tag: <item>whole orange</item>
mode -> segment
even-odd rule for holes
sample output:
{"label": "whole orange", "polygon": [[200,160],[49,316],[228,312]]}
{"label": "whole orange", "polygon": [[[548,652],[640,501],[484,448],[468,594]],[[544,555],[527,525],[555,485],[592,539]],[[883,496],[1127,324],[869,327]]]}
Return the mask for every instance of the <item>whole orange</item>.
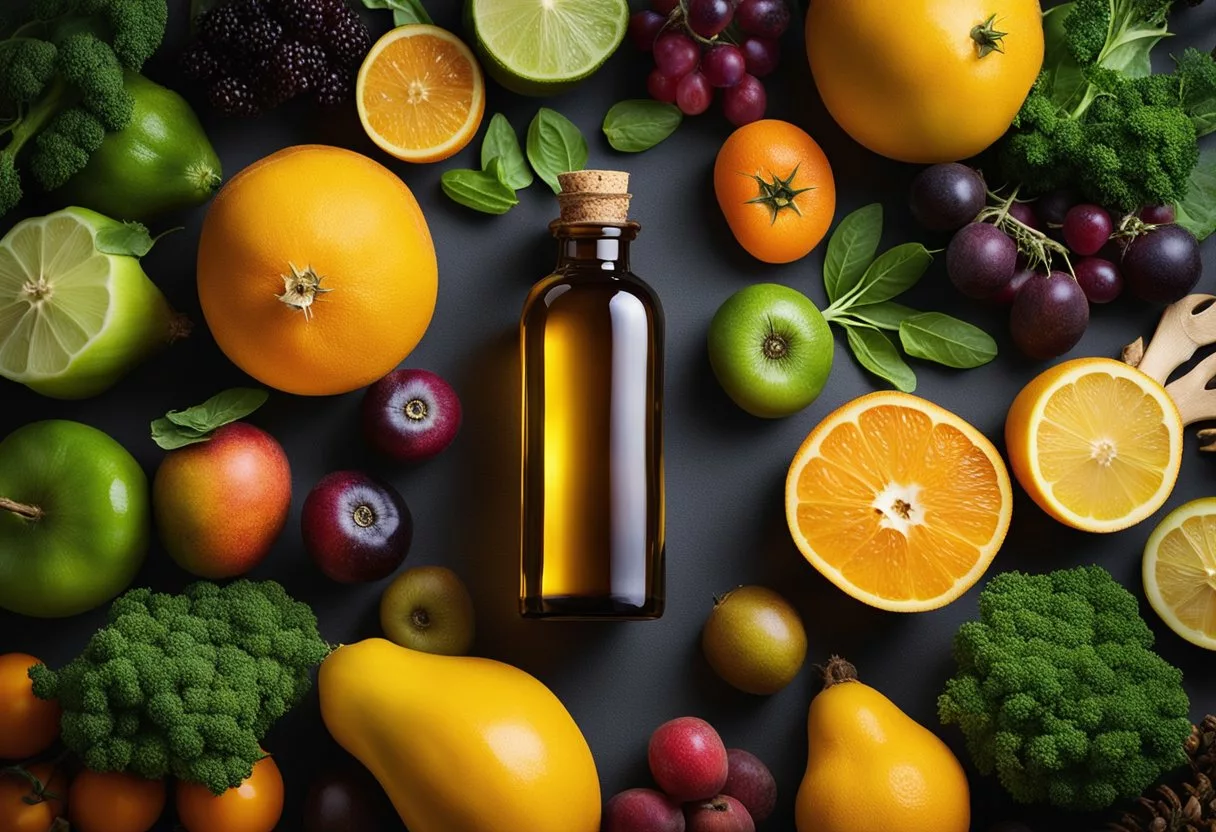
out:
{"label": "whole orange", "polygon": [[248,166],[227,183],[214,200],[202,228],[197,265],[198,290],[204,315],[218,346],[238,367],[268,386],[298,395],[335,395],[366,386],[394,369],[417,345],[432,319],[437,293],[437,263],[433,243],[423,213],[409,188],[388,169],[361,154],[330,146],[306,145],[286,148]]}
{"label": "whole orange", "polygon": [[274,832],[282,814],[284,803],[284,783],[277,765],[268,755],[254,765],[252,774],[239,786],[215,796],[203,785],[178,780],[176,791],[176,808],[181,825],[189,832]]}
{"label": "whole orange", "polygon": [[835,212],[836,192],[832,170],[823,150],[811,136],[795,125],[777,119],[765,119],[744,125],[733,132],[719,150],[714,169],[714,189],[721,209],[734,236],[751,255],[766,263],[787,263],[805,256],[822,240],[831,224]]}
{"label": "whole orange", "polygon": [[146,832],[153,827],[166,806],[166,786],[163,780],[148,780],[134,775],[114,772],[102,773],[83,770],[72,781],[68,796],[69,816],[74,832]]}
{"label": "whole orange", "polygon": [[0,760],[20,760],[39,754],[50,746],[60,733],[60,708],[57,702],[39,699],[32,693],[32,685],[27,672],[30,667],[40,663],[39,659],[24,653],[0,654]]}

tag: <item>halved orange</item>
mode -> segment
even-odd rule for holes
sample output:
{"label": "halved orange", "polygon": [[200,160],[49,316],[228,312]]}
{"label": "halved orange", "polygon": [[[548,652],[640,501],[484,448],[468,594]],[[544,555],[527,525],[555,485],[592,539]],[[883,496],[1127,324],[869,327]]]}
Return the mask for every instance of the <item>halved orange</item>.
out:
{"label": "halved orange", "polygon": [[1015,477],[1031,497],[1046,513],[1065,525],[1091,532],[1114,532],[1138,523],[1161,507],[1173,489],[1180,468],[1183,442],[1183,424],[1176,405],[1161,384],[1126,363],[1107,358],[1084,358],[1063,362],[1041,373],[1018,394],[1008,412],[1005,429],[1007,451]]}
{"label": "halved orange", "polygon": [[786,516],[793,539],[805,558],[844,592],[872,606],[891,611],[914,612],[939,608],[963,594],[983,575],[1004,540],[1011,519],[1012,495],[1007,468],[992,443],[964,419],[920,397],[886,390],[855,399],[826,417],[808,436],[793,459],[786,481]]}
{"label": "halved orange", "polygon": [[484,113],[485,93],[482,72],[473,54],[463,42],[449,31],[429,24],[412,24],[392,29],[375,43],[363,62],[358,75],[356,96],[358,112],[365,131],[380,148],[399,159],[411,162],[434,162],[449,158],[467,145],[476,134]]}

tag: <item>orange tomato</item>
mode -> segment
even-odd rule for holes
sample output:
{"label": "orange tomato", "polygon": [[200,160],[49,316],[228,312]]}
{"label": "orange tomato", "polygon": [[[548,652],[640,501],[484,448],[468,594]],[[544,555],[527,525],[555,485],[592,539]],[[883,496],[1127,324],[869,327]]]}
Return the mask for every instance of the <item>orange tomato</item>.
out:
{"label": "orange tomato", "polygon": [[166,786],[163,780],[149,780],[133,775],[113,772],[101,773],[84,770],[74,778],[69,793],[69,816],[74,832],[147,832],[156,822],[166,805]]}
{"label": "orange tomato", "polygon": [[0,654],[0,759],[19,760],[36,755],[47,749],[59,735],[60,706],[55,702],[42,700],[34,696],[27,672],[30,667],[40,663],[39,659],[24,653]]}
{"label": "orange tomato", "polygon": [[200,784],[178,781],[176,789],[176,804],[180,822],[187,832],[273,832],[281,816],[284,802],[284,786],[280,771],[271,757],[267,756],[255,764],[251,776],[240,785],[217,796]]}
{"label": "orange tomato", "polygon": [[736,239],[754,257],[767,263],[787,263],[805,256],[822,240],[829,228],[835,212],[836,190],[831,167],[823,151],[813,138],[796,126],[780,120],[766,119],[736,129],[719,150],[714,169],[714,187],[719,204]]}
{"label": "orange tomato", "polygon": [[[61,773],[50,764],[35,764],[26,769],[42,784],[43,790],[40,798],[38,787],[23,776],[12,773],[0,773],[0,832],[48,832],[56,818],[62,814],[66,783]],[[27,798],[37,802],[27,802]]]}
{"label": "orange tomato", "polygon": [[245,168],[227,183],[210,206],[201,234],[197,264],[198,293],[205,319],[220,349],[242,370],[268,386],[297,395],[338,395],[366,386],[394,369],[417,345],[430,323],[437,298],[437,259],[427,223],[410,189],[391,171],[366,156],[337,147],[314,145],[285,148]]}

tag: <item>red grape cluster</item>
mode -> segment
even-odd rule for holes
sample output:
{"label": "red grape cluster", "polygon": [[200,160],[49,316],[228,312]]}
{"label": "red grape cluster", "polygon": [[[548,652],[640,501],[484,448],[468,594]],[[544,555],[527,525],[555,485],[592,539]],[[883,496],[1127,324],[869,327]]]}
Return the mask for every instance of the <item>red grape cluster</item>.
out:
{"label": "red grape cluster", "polygon": [[[1055,358],[1076,346],[1088,326],[1090,305],[1111,302],[1125,290],[1143,302],[1169,304],[1191,292],[1202,272],[1197,238],[1176,223],[1171,206],[1149,206],[1118,221],[1101,206],[1076,202],[1065,192],[1052,192],[1030,203],[999,199],[989,194],[981,174],[963,164],[951,163],[928,167],[913,180],[910,203],[915,219],[930,230],[955,232],[946,250],[946,269],[951,282],[966,296],[1011,305],[1010,329],[1013,340],[1022,352],[1035,359]],[[1064,268],[1052,268],[1053,259]]]}
{"label": "red grape cluster", "polygon": [[631,39],[640,50],[653,53],[655,65],[647,80],[648,92],[656,100],[676,104],[685,115],[697,115],[708,110],[718,89],[722,91],[722,108],[728,120],[737,127],[761,119],[766,111],[767,95],[761,79],[776,70],[780,52],[778,40],[789,26],[791,15],[786,0],[651,0],[651,9],[634,13],[628,26]]}

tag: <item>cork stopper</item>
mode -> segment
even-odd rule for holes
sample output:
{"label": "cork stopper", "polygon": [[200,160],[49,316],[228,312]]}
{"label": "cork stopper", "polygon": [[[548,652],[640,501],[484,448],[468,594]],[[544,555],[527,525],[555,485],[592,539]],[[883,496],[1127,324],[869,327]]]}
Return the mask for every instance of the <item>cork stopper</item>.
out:
{"label": "cork stopper", "polygon": [[629,174],[625,172],[601,170],[583,170],[559,174],[558,179],[561,190],[558,196],[560,211],[560,224],[589,223],[627,224],[631,194],[628,193]]}

